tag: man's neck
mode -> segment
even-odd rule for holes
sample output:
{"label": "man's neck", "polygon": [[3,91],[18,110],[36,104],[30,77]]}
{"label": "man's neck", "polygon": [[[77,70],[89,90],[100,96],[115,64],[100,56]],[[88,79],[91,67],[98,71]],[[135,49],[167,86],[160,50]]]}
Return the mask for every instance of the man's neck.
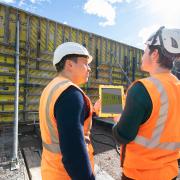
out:
{"label": "man's neck", "polygon": [[71,74],[63,71],[59,73],[58,76],[63,77],[70,80],[71,81],[72,81]]}
{"label": "man's neck", "polygon": [[69,80],[73,83],[77,85],[78,86],[80,85],[73,79],[75,78],[73,78],[71,73],[66,71],[63,71],[59,73],[58,76],[61,77],[65,78]]}
{"label": "man's neck", "polygon": [[149,71],[150,75],[151,75],[163,73],[169,73],[172,71],[170,70],[165,68],[159,67],[158,67],[154,69],[150,72]]}

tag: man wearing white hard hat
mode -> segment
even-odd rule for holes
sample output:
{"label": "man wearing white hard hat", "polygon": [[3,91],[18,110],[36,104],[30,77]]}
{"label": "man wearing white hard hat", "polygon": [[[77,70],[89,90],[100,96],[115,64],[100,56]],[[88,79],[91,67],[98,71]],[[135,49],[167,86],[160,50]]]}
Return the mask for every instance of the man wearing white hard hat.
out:
{"label": "man wearing white hard hat", "polygon": [[128,89],[124,110],[118,122],[113,128],[113,136],[121,145],[121,163],[123,171],[122,180],[175,180],[178,175],[178,163],[180,147],[180,82],[171,72],[174,60],[180,57],[180,29],[169,29],[162,27],[148,39],[146,43],[146,47],[143,55],[141,69],[149,73],[149,77],[135,81]]}
{"label": "man wearing white hard hat", "polygon": [[57,72],[57,76],[47,85],[42,94],[40,100],[39,114],[40,118],[40,125],[43,149],[41,167],[42,179],[45,180],[94,180],[95,178],[93,173],[94,165],[93,149],[89,138],[92,121],[92,106],[89,99],[78,85],[85,84],[88,80],[89,74],[91,70],[88,64],[92,61],[92,57],[85,47],[77,43],[71,42],[66,42],[57,47],[54,53],[53,64],[56,68]]}

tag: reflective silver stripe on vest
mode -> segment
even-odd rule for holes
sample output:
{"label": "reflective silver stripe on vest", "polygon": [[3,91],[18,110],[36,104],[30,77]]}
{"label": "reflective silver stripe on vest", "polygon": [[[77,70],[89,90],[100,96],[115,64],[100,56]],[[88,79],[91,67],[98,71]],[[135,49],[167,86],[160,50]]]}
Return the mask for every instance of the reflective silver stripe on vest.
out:
{"label": "reflective silver stripe on vest", "polygon": [[59,139],[55,133],[55,130],[51,122],[50,115],[49,117],[50,113],[50,105],[54,92],[62,86],[71,81],[67,80],[63,80],[65,81],[62,81],[58,83],[53,87],[49,93],[49,95],[47,99],[46,106],[46,122],[50,133],[51,139],[52,144],[47,144],[43,143],[43,147],[47,148],[47,150],[48,150],[55,153],[59,153],[60,151],[60,146],[58,150],[57,144],[59,147]]}
{"label": "reflective silver stripe on vest", "polygon": [[157,148],[169,150],[174,150],[178,148],[180,148],[180,142],[173,142],[169,143],[169,142],[160,143],[160,138],[164,128],[165,124],[167,120],[168,112],[168,105],[169,107],[168,101],[168,97],[166,91],[163,86],[161,82],[157,79],[153,77],[149,77],[151,78],[147,78],[147,80],[151,81],[157,88],[160,94],[160,99],[161,103],[160,107],[159,114],[158,118],[156,122],[156,125],[152,134],[151,140],[142,136],[137,136],[134,141],[135,142],[148,148]]}
{"label": "reflective silver stripe on vest", "polygon": [[42,144],[44,148],[53,153],[60,153],[61,152],[59,144],[60,143],[56,144],[46,144],[46,143],[42,141]]}

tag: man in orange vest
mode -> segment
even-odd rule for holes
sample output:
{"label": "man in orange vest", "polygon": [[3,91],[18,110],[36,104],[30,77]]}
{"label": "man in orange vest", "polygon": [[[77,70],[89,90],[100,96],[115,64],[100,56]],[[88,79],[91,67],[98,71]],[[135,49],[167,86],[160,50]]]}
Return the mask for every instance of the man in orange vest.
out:
{"label": "man in orange vest", "polygon": [[71,42],[66,42],[57,47],[54,53],[53,64],[56,68],[57,72],[57,76],[46,86],[42,93],[40,100],[39,114],[40,122],[40,126],[43,149],[41,167],[42,179],[45,180],[94,180],[95,178],[93,173],[94,165],[93,149],[89,138],[92,121],[92,106],[90,100],[80,88],[79,85],[87,82],[91,70],[88,64],[93,60],[86,48],[77,43]]}
{"label": "man in orange vest", "polygon": [[178,175],[178,162],[180,147],[180,81],[171,73],[171,69],[173,66],[173,61],[180,56],[180,29],[167,29],[162,27],[148,39],[146,43],[146,47],[143,55],[141,69],[149,73],[149,77],[135,81],[128,90],[124,109],[119,121],[113,128],[113,136],[122,145],[121,150],[121,163],[123,172],[122,175],[122,180],[174,180]]}

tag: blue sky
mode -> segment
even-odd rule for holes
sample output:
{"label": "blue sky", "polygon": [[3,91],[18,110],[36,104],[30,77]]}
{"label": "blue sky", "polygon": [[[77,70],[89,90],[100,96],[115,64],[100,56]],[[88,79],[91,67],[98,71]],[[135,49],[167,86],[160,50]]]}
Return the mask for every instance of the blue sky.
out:
{"label": "blue sky", "polygon": [[112,39],[136,47],[144,49],[144,43],[148,36],[159,27],[163,25],[169,28],[180,28],[180,0],[0,0],[0,2],[6,3],[12,6],[14,6],[54,20],[68,25]]}

